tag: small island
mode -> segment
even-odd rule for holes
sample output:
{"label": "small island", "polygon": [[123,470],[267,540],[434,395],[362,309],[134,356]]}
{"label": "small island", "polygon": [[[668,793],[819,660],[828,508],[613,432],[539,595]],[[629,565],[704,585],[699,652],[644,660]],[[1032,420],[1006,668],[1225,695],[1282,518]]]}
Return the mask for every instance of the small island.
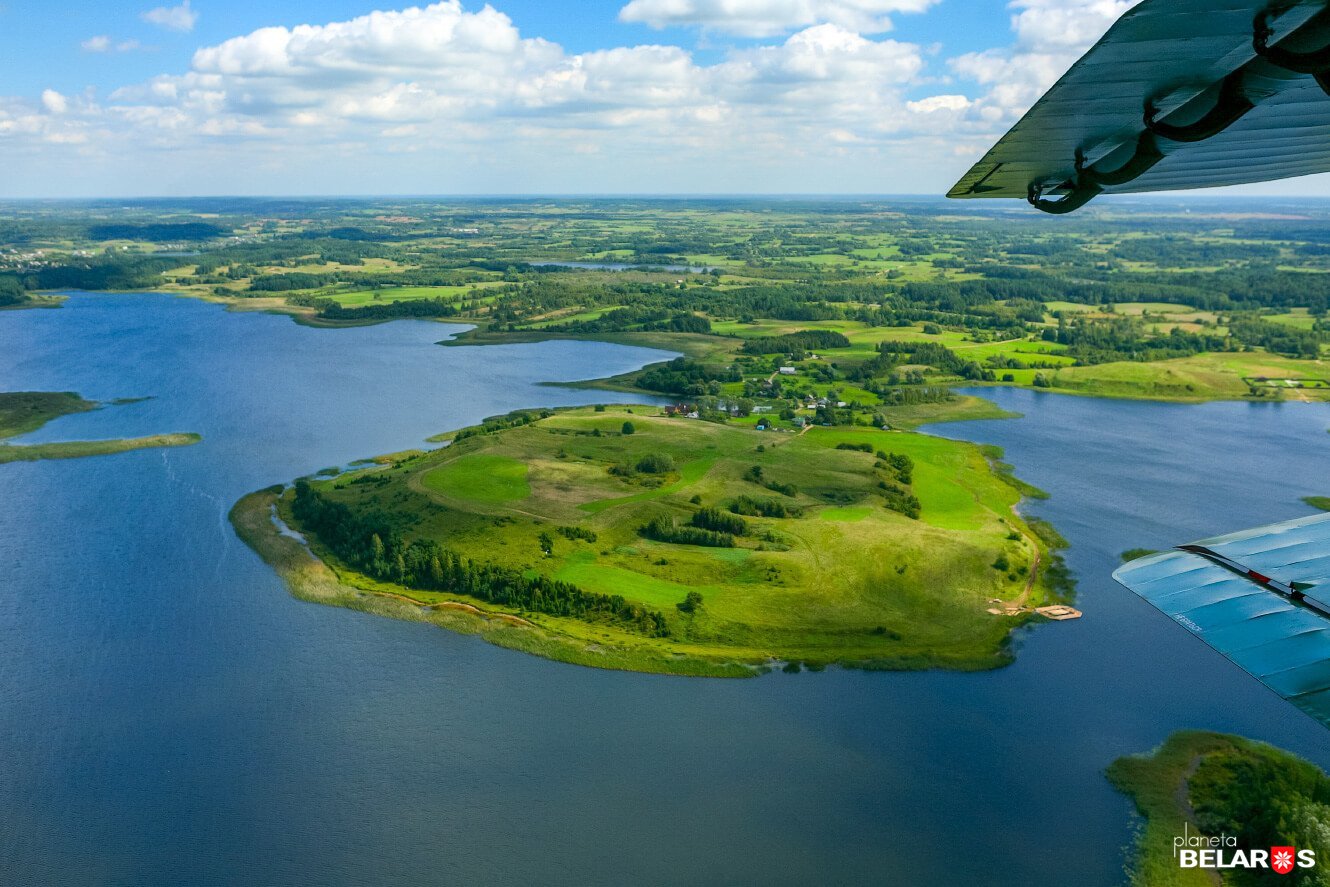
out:
{"label": "small island", "polygon": [[[1330,777],[1309,762],[1274,747],[1237,736],[1199,731],[1180,731],[1151,753],[1120,758],[1106,772],[1111,783],[1131,798],[1145,823],[1138,834],[1128,873],[1132,887],[1212,887],[1217,884],[1263,884],[1324,885],[1325,866],[1330,859],[1330,834],[1325,827],[1330,809]],[[1220,847],[1229,859],[1234,851],[1286,847],[1315,851],[1317,865],[1282,875],[1268,869],[1231,868],[1222,878],[1214,869],[1180,867],[1174,843],[1185,834],[1210,838],[1232,837],[1232,845]]]}
{"label": "small island", "polygon": [[[8,462],[76,458],[117,453],[146,448],[185,446],[197,443],[203,438],[196,433],[172,433],[133,438],[83,441],[52,442],[21,445],[0,443],[0,464]],[[102,404],[87,400],[72,392],[0,392],[0,441],[36,430],[58,417],[102,408]]]}
{"label": "small island", "polygon": [[836,663],[871,668],[991,669],[1011,661],[1013,629],[1041,617],[1036,608],[1065,602],[1070,584],[1053,550],[1059,543],[1052,529],[1021,518],[1014,508],[1030,488],[1013,478],[992,449],[917,433],[860,426],[770,430],[767,417],[711,422],[677,409],[637,405],[521,411],[454,433],[440,450],[394,455],[340,476],[311,478],[247,495],[231,513],[238,531],[305,599],[431,622],[554,659],[599,667],[682,674],[741,676],[779,664],[790,671]]}

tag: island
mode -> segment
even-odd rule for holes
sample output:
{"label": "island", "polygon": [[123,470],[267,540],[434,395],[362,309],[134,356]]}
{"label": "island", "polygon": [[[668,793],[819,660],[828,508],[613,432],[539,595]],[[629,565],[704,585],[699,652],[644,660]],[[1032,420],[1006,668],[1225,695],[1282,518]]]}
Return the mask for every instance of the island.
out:
{"label": "island", "polygon": [[[134,438],[36,443],[24,445],[0,443],[0,464],[10,462],[76,458],[117,453],[140,449],[193,445],[202,440],[201,436],[194,433],[168,433]],[[103,404],[85,399],[73,392],[0,392],[0,441],[36,430],[51,421],[62,416],[101,408]],[[113,403],[133,402],[134,398]]]}
{"label": "island", "polygon": [[1314,508],[1324,511],[1330,511],[1330,496],[1306,496],[1302,501],[1306,504]]}
{"label": "island", "polygon": [[[1030,488],[1011,476],[994,449],[894,428],[796,425],[762,413],[709,419],[688,406],[615,405],[517,412],[450,434],[440,450],[397,454],[334,477],[312,477],[245,496],[231,513],[237,532],[279,572],[299,597],[471,631],[495,643],[567,662],[638,671],[721,676],[749,675],[774,666],[795,670],[838,664],[884,669],[985,669],[1011,662],[1013,632],[1049,607],[1063,615],[1071,586],[1055,550],[1061,542],[1049,527],[1021,517],[1015,507]],[[951,404],[958,415],[992,414],[979,400]]]}
{"label": "island", "polygon": [[[1272,884],[1317,885],[1326,884],[1325,867],[1330,859],[1330,836],[1324,825],[1330,806],[1330,777],[1310,763],[1275,747],[1236,736],[1200,731],[1180,731],[1151,753],[1117,759],[1106,772],[1112,784],[1131,798],[1144,823],[1136,839],[1128,871],[1131,887],[1203,887]],[[1236,852],[1285,847],[1315,851],[1315,867],[1298,866],[1286,874],[1262,869],[1182,867],[1177,852],[1179,839],[1189,848],[1204,847],[1221,850],[1229,863]]]}

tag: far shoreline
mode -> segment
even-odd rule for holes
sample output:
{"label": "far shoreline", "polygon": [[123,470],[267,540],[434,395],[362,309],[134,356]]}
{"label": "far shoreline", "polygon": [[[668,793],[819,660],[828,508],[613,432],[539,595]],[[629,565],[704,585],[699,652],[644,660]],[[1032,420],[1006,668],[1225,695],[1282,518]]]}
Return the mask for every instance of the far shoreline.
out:
{"label": "far shoreline", "polygon": [[[628,331],[599,333],[540,330],[499,331],[481,317],[386,317],[355,319],[328,319],[319,317],[316,308],[291,304],[282,298],[263,296],[253,298],[167,289],[136,290],[58,290],[37,292],[40,298],[58,298],[58,303],[40,306],[28,304],[9,306],[13,311],[33,307],[62,307],[67,296],[108,294],[119,295],[147,294],[180,297],[223,306],[229,311],[261,313],[290,317],[294,323],[317,329],[345,329],[380,325],[400,320],[414,320],[465,328],[435,343],[443,347],[463,347],[567,341],[600,342],[669,351],[697,361],[716,360],[729,356],[729,345],[742,341],[741,337],[693,333]],[[1328,403],[1324,397],[1309,397],[1299,389],[1285,389],[1300,394],[1299,399],[1285,399],[1283,389],[1274,389],[1275,395],[1268,398],[1234,392],[1210,391],[1183,394],[1115,387],[1082,388],[1017,382],[958,380],[946,384],[969,388],[1011,388],[1050,394],[1063,394],[1081,397],[1186,404],[1221,402],[1274,403]],[[651,363],[629,373],[595,379],[540,383],[549,386],[602,390],[670,397],[668,393],[636,387],[631,381],[646,371],[661,366],[664,362]],[[1128,369],[1161,368],[1170,373],[1173,366],[1209,357],[1220,357],[1227,352],[1206,352],[1192,357],[1143,362],[1123,361],[1069,368],[1094,370],[1103,367]],[[1307,361],[1330,371],[1326,360]]]}

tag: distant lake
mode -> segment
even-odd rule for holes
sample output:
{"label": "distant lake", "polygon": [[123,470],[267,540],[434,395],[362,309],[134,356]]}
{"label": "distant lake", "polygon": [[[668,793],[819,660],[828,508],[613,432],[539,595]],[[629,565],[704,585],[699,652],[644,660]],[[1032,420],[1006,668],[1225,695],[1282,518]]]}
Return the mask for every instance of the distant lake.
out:
{"label": "distant lake", "polygon": [[632,263],[604,262],[557,261],[538,261],[527,263],[534,267],[563,267],[577,269],[606,270],[611,271],[642,270],[646,269],[693,273],[705,273],[714,269],[710,266],[691,266],[672,264]]}
{"label": "distant lake", "polygon": [[1227,404],[1195,406],[1096,400],[991,388],[981,392],[1025,419],[935,426],[936,433],[1002,444],[1021,477],[1053,493],[1030,508],[1068,536],[1085,618],[1027,633],[1014,667],[984,674],[821,672],[724,681],[597,671],[538,659],[436,629],[297,601],[231,530],[225,514],[243,492],[367,456],[422,445],[426,436],[516,408],[633,398],[538,384],[620,373],[669,355],[648,349],[568,341],[462,349],[432,344],[460,327],[415,321],[333,330],[164,295],[73,295],[62,309],[0,314],[0,377],[6,390],[74,390],[96,399],[153,395],[154,399],[58,419],[31,440],[200,431],[201,445],[80,460],[0,465],[0,880],[17,884],[398,884],[851,883],[905,885],[1118,885],[1131,807],[1104,782],[1102,770],[1116,755],[1149,750],[1177,727],[1219,728],[1270,741],[1330,766],[1330,735],[1108,578],[1120,552],[1309,513],[1298,497],[1329,492],[1330,406]]}

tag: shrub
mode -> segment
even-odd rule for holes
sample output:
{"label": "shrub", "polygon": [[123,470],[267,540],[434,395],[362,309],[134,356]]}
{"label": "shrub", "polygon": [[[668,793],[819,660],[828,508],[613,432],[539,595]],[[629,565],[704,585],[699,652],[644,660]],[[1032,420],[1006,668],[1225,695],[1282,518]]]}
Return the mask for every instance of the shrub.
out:
{"label": "shrub", "polygon": [[709,507],[701,509],[693,514],[690,522],[692,526],[708,530],[740,536],[746,535],[748,528],[747,523],[740,516],[715,508]]}
{"label": "shrub", "polygon": [[731,502],[729,506],[730,511],[738,515],[757,516],[773,518],[784,518],[798,516],[798,510],[796,506],[786,504],[767,497],[753,497],[745,495],[741,495]]}
{"label": "shrub", "polygon": [[635,465],[637,471],[648,474],[664,474],[675,470],[675,462],[669,455],[661,453],[650,453],[642,457]]}
{"label": "shrub", "polygon": [[686,544],[710,547],[721,547],[730,548],[735,547],[734,537],[728,534],[691,526],[678,527],[672,518],[660,515],[638,531],[645,537],[656,541],[675,544]]}
{"label": "shrub", "polygon": [[560,526],[555,529],[559,534],[571,540],[582,540],[592,543],[596,542],[598,538],[597,534],[593,531],[581,527],[573,526]]}
{"label": "shrub", "polygon": [[698,591],[689,591],[686,595],[684,600],[675,606],[682,612],[692,614],[702,607],[703,597]]}

